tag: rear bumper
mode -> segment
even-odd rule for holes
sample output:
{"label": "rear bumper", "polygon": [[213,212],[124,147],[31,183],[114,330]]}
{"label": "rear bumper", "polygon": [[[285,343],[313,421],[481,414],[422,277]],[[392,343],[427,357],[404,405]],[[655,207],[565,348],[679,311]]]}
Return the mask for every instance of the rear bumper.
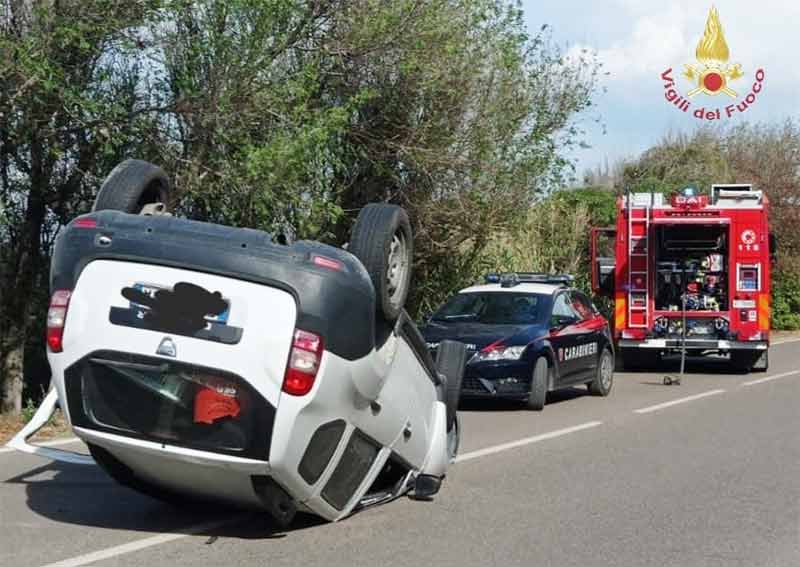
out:
{"label": "rear bumper", "polygon": [[105,449],[142,479],[174,491],[212,500],[222,500],[249,508],[262,509],[264,505],[253,488],[251,477],[270,475],[270,466],[268,462],[185,448],[82,428],[75,426],[74,431],[78,437],[87,442]]}
{"label": "rear bumper", "polygon": [[[685,345],[687,349],[718,350],[767,350],[769,346],[768,341],[738,341],[699,339],[690,339],[686,338]],[[681,339],[649,339],[641,340],[621,339],[618,344],[619,348],[667,349],[678,349],[682,347],[683,343]]]}

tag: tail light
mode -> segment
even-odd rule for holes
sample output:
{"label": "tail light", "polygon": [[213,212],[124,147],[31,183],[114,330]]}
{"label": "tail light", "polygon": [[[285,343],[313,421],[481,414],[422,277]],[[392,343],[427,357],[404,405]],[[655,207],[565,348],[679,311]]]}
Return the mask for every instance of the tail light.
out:
{"label": "tail light", "polygon": [[297,329],[295,333],[283,384],[283,391],[289,394],[299,396],[307,394],[313,386],[321,361],[323,350],[323,342],[321,337],[313,333]]}
{"label": "tail light", "polygon": [[88,229],[93,228],[97,228],[97,223],[96,219],[88,218],[78,218],[72,222],[72,226],[79,228],[83,228]]}
{"label": "tail light", "polygon": [[344,265],[338,260],[330,258],[325,256],[317,255],[313,255],[312,260],[315,265],[321,267],[335,271],[341,271],[344,269]]}
{"label": "tail light", "polygon": [[63,333],[71,292],[68,290],[57,290],[52,294],[47,315],[47,327],[46,338],[48,346],[51,352],[58,353],[63,351]]}

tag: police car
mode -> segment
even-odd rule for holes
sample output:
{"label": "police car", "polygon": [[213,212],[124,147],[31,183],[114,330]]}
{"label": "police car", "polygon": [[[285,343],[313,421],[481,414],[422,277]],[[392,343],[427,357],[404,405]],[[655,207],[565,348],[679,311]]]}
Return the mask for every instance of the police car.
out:
{"label": "police car", "polygon": [[463,289],[434,313],[423,330],[428,347],[434,355],[441,341],[453,339],[466,343],[470,357],[463,377],[461,398],[504,398],[525,401],[530,409],[543,410],[547,391],[584,384],[593,395],[606,396],[610,393],[613,381],[614,351],[608,322],[584,293],[571,287],[572,276],[529,273],[487,274],[484,284]]}

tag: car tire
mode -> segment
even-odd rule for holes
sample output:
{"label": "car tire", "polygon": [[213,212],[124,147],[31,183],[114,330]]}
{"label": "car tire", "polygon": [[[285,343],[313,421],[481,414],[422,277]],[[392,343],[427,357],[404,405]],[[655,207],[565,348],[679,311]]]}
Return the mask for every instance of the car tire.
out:
{"label": "car tire", "polygon": [[91,455],[100,468],[119,484],[172,506],[182,506],[192,503],[191,499],[184,495],[166,489],[143,480],[136,476],[134,472],[105,449],[93,444],[87,444]]}
{"label": "car tire", "polygon": [[92,211],[111,210],[134,214],[139,214],[145,205],[159,203],[166,205],[170,199],[171,187],[167,174],[159,167],[151,163],[140,160],[128,159],[116,166],[106,178],[97,194]]}
{"label": "car tire", "polygon": [[633,371],[647,369],[660,362],[660,356],[653,356],[653,352],[649,349],[633,348],[625,348],[620,350],[619,357],[621,360],[621,366],[624,371]]}
{"label": "car tire", "polygon": [[412,234],[409,219],[404,209],[396,205],[384,204],[369,204],[360,211],[352,231],[348,251],[357,257],[365,267],[373,284],[376,295],[376,310],[379,317],[389,324],[396,321],[404,307],[410,289],[413,248]]}
{"label": "car tire", "polygon": [[768,350],[763,350],[765,351],[760,351],[760,353],[755,359],[752,369],[755,372],[767,372],[769,368],[769,354]]}
{"label": "car tire", "polygon": [[450,431],[456,422],[457,410],[459,404],[464,371],[466,364],[467,352],[464,344],[456,341],[444,340],[439,345],[437,349],[436,368],[438,372],[444,376],[446,381],[445,402],[447,413],[447,431]]}
{"label": "car tire", "polygon": [[592,395],[605,397],[609,395],[613,385],[614,361],[614,357],[610,349],[606,348],[602,353],[599,360],[596,375],[593,381],[587,383],[588,390]]}
{"label": "car tire", "polygon": [[533,369],[530,392],[527,403],[527,408],[534,411],[539,411],[543,410],[546,400],[546,396],[548,387],[549,367],[548,361],[544,356],[537,359]]}
{"label": "car tire", "polygon": [[759,358],[750,351],[735,350],[730,352],[730,364],[733,370],[737,372],[747,374],[756,369],[755,367]]}

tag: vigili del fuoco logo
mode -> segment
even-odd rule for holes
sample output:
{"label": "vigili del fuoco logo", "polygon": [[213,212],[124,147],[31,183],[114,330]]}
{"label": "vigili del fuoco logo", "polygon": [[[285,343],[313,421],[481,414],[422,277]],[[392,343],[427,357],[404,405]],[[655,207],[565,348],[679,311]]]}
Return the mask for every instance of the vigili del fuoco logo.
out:
{"label": "vigili del fuoco logo", "polygon": [[[741,98],[738,92],[740,82],[744,86],[748,85],[747,74],[739,63],[730,63],[730,53],[716,8],[712,6],[709,13],[704,32],[695,50],[696,62],[685,64],[682,76],[689,81],[690,89],[683,94],[678,90],[671,66],[661,74],[665,91],[665,99],[685,114],[690,112],[696,119],[712,121],[731,117],[737,113],[743,113],[755,103],[762,89],[765,76],[763,67],[756,70],[748,93]],[[723,106],[712,105],[704,98],[694,98],[698,95],[713,97],[721,96],[729,102]]]}

